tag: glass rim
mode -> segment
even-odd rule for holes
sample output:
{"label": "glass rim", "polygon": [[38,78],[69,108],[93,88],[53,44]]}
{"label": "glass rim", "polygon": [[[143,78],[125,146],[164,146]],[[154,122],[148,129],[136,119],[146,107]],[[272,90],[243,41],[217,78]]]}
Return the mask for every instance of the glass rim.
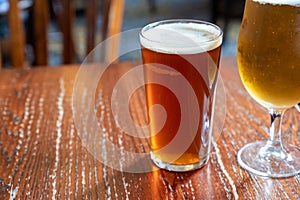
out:
{"label": "glass rim", "polygon": [[168,20],[163,20],[150,23],[146,25],[140,30],[139,35],[142,38],[146,40],[151,42],[156,43],[164,44],[164,42],[156,40],[153,39],[148,37],[144,34],[146,31],[164,24],[181,23],[186,23],[205,24],[210,26],[211,27],[215,28],[218,32],[218,34],[216,34],[216,36],[210,39],[202,41],[201,44],[203,44],[213,42],[220,38],[223,39],[223,32],[221,28],[217,25],[213,23],[207,21],[194,19],[166,19]]}

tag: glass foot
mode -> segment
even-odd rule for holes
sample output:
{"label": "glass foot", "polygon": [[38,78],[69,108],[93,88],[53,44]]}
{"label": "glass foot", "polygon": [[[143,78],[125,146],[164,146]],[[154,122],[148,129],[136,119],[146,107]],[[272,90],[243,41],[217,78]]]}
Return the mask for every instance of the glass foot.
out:
{"label": "glass foot", "polygon": [[150,151],[150,155],[153,162],[156,166],[162,169],[165,169],[169,171],[178,172],[185,172],[195,170],[201,168],[208,162],[209,158],[209,156],[208,156],[204,159],[199,162],[191,164],[181,165],[171,164],[163,161],[158,158],[151,152]]}
{"label": "glass foot", "polygon": [[273,146],[266,141],[262,141],[260,142],[256,142],[245,145],[242,149],[240,149],[237,155],[237,160],[239,165],[250,172],[262,176],[276,178],[281,178],[288,177],[296,175],[300,173],[300,148],[292,145],[287,144],[283,145],[284,149],[279,146]]}

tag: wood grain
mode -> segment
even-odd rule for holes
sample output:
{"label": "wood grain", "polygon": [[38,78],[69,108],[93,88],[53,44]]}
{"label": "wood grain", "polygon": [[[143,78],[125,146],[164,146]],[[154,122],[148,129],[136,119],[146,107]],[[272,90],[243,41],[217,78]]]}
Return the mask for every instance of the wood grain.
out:
{"label": "wood grain", "polygon": [[[82,139],[79,135],[72,113],[72,94],[78,66],[70,66],[55,68],[36,68],[28,70],[0,70],[0,199],[300,199],[300,176],[284,179],[277,179],[263,178],[250,174],[239,167],[236,161],[236,152],[244,145],[252,141],[266,138],[266,132],[269,121],[267,112],[251,99],[240,82],[234,58],[224,58],[221,62],[221,72],[226,94],[226,116],[222,134],[213,149],[209,163],[200,170],[184,173],[176,173],[160,170],[144,173],[129,173],[116,170],[107,166],[97,159],[99,152],[104,158],[112,159],[111,153],[106,145],[108,141],[112,142],[117,148],[139,152],[146,152],[149,148],[147,140],[128,136],[118,129],[112,119],[110,99],[104,89],[111,91],[112,85],[121,75],[119,71],[130,70],[134,64],[129,63],[117,64],[107,71],[106,78],[100,81],[100,85],[106,83],[106,87],[98,86],[96,100],[97,116],[102,117],[106,128],[106,134],[99,136],[102,140],[92,139],[95,151],[90,153],[83,144]],[[284,139],[299,146],[300,131],[300,116],[294,108],[286,113],[284,120]],[[136,93],[131,105],[133,110],[144,106],[143,94]],[[143,111],[139,111],[132,116],[142,124],[148,122]],[[124,167],[133,164],[120,159]]]}

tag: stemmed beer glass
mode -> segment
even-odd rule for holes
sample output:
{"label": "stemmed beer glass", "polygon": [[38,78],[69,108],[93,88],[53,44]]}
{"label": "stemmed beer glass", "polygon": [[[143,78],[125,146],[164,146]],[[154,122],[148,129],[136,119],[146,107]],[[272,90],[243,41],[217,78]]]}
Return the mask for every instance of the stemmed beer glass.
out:
{"label": "stemmed beer glass", "polygon": [[245,87],[251,96],[261,105],[268,109],[271,117],[271,123],[269,133],[269,139],[265,141],[254,142],[246,145],[238,152],[237,159],[240,166],[249,171],[258,175],[277,178],[293,176],[300,173],[300,148],[289,144],[283,144],[281,140],[281,120],[285,110],[294,106],[300,101],[300,0],[246,0],[244,11],[244,15],[239,35],[238,44],[238,65],[240,76]]}

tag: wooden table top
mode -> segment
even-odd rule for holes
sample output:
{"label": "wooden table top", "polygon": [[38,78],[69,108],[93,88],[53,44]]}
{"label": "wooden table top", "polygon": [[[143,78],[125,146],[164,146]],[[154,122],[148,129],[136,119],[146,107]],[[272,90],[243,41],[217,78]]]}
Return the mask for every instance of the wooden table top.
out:
{"label": "wooden table top", "polygon": [[[114,169],[106,165],[104,161],[98,160],[97,153],[104,158],[112,155],[98,138],[92,138],[95,142],[95,153],[86,148],[75,124],[72,109],[72,95],[77,73],[79,66],[64,66],[56,68],[33,68],[28,71],[23,71],[15,69],[1,69],[0,74],[0,199],[169,199],[300,199],[300,176],[283,179],[262,178],[246,172],[237,165],[236,156],[238,150],[247,143],[257,140],[266,139],[269,120],[267,112],[250,97],[243,87],[239,78],[235,58],[221,58],[221,74],[226,95],[225,105],[226,117],[222,132],[213,149],[208,164],[199,170],[183,173],[176,173],[163,170],[157,170],[141,173],[135,173]],[[104,140],[109,140],[120,149],[130,150],[134,149],[138,152],[147,151],[148,146],[144,139],[131,139],[124,135],[114,124],[109,124],[112,119],[109,102],[105,97],[106,92],[101,89],[97,88],[96,104],[97,116],[102,117],[106,128],[106,135],[99,136]],[[291,109],[286,112],[283,122],[283,128],[284,140],[300,146],[300,115],[295,109]],[[118,70],[131,68],[132,63],[120,63],[111,68],[106,77],[115,77],[99,80],[110,86],[115,82],[110,80],[120,77]],[[133,107],[143,105],[144,101],[137,95],[136,102],[130,102]],[[126,160],[119,160],[123,167],[129,164]],[[82,114],[82,121],[89,121]],[[144,123],[144,117],[137,117]],[[83,99],[86,94],[82,93]]]}

